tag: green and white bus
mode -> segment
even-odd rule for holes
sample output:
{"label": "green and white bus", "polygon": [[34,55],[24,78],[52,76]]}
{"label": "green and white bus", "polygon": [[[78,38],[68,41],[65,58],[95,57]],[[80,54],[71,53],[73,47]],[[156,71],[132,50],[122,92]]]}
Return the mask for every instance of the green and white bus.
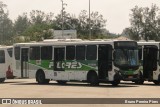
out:
{"label": "green and white bus", "polygon": [[138,44],[134,41],[67,41],[69,42],[63,41],[57,41],[51,42],[52,41],[48,42],[24,43],[17,43],[13,45],[13,66],[14,64],[13,70],[14,76],[25,78],[36,78],[36,80],[39,84],[43,84],[47,83],[51,80],[57,81],[58,83],[63,84],[69,81],[81,81],[88,82],[92,85],[97,85],[101,82],[109,82],[114,85],[118,85],[120,82],[120,80],[135,80],[138,76],[136,72],[139,68],[138,51]]}
{"label": "green and white bus", "polygon": [[138,81],[136,81],[136,83],[143,84],[143,83],[145,80],[154,82],[155,84],[159,84],[160,82],[160,59],[159,61],[160,56],[159,51],[160,53],[160,43],[158,42],[138,42],[139,50],[140,70],[139,74],[140,76],[140,80]]}

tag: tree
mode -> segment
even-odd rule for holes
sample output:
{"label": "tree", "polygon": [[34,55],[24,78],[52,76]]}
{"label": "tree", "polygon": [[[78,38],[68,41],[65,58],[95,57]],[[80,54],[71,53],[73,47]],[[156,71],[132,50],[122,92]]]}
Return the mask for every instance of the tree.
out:
{"label": "tree", "polygon": [[99,36],[103,36],[103,33],[102,33],[104,26],[105,28],[106,21],[107,20],[103,19],[103,15],[99,14],[99,12],[92,12],[91,15],[91,24],[92,34],[94,38],[99,38]]}
{"label": "tree", "polygon": [[51,27],[51,23],[53,20],[53,13],[50,13],[52,12],[46,14],[45,12],[38,10],[32,10],[30,13],[30,17],[29,21],[26,14],[19,18],[20,20],[18,21],[21,22],[25,23],[25,24],[24,28],[20,23],[18,24],[25,29],[21,30],[22,31],[24,31],[21,33],[22,37],[23,35],[25,39],[23,40],[30,41],[28,40],[34,41],[38,41],[42,39],[42,38],[47,39],[52,37],[52,32],[50,32]]}
{"label": "tree", "polygon": [[130,27],[127,29],[126,29],[129,35],[132,39],[138,40],[142,38],[146,40],[150,39],[153,40],[159,40],[160,38],[160,22],[159,24],[160,18],[158,12],[159,12],[159,8],[155,5],[152,4],[151,8],[145,7],[144,8],[140,7],[140,8],[137,6],[131,10],[132,12],[130,21],[131,23],[131,27]]}
{"label": "tree", "polygon": [[[76,15],[71,15],[65,11],[64,10],[63,17],[64,19],[63,28],[68,30],[71,29],[75,29],[77,30],[78,38],[84,39],[88,39],[89,35],[89,19],[88,14],[86,10],[82,10],[77,19],[75,16]],[[103,33],[106,21],[107,20],[104,20],[102,15],[97,12],[92,12],[91,15],[91,21],[92,37],[93,39],[96,38],[102,37],[104,33]],[[62,18],[61,14],[58,14],[55,18],[55,19],[52,24],[52,28],[56,30],[62,30]]]}
{"label": "tree", "polygon": [[[78,24],[78,20],[75,16],[71,15],[65,11],[63,13],[63,20],[64,24],[63,22],[63,28],[68,30],[71,29],[75,29]],[[53,29],[58,30],[62,30],[62,15],[61,14],[57,14],[59,15],[55,16],[55,19],[52,24],[53,28]]]}
{"label": "tree", "polygon": [[135,40],[139,40],[140,39],[139,35],[139,31],[138,33],[137,29],[130,27],[129,28],[125,28],[122,33],[121,35],[129,37],[131,39]]}
{"label": "tree", "polygon": [[50,26],[50,25],[44,23],[42,24],[36,24],[29,27],[23,32],[23,34],[26,38],[30,38],[31,41],[38,41],[42,39],[42,38],[47,39],[52,37],[52,33],[48,33],[51,27]]}
{"label": "tree", "polygon": [[82,10],[79,15],[78,20],[79,18],[79,26],[80,24],[78,31],[77,31],[80,38],[85,38],[86,40],[89,36],[89,22],[88,24],[89,21],[88,14],[86,10]]}
{"label": "tree", "polygon": [[20,14],[14,24],[14,30],[16,35],[18,35],[22,36],[22,33],[30,26],[30,22],[27,16],[27,13],[23,13],[21,16]]}
{"label": "tree", "polygon": [[[91,24],[90,22],[91,28],[92,38],[100,38],[98,37],[103,35],[103,33],[102,33],[105,26],[106,21],[107,20],[103,19],[103,15],[99,14],[99,12],[92,12],[91,15],[91,19],[90,17],[91,22]],[[81,38],[88,38],[89,32],[89,19],[88,14],[86,10],[82,10],[80,14],[79,15],[79,19],[78,17],[79,21],[79,26],[78,33],[80,36],[84,36]]]}
{"label": "tree", "polygon": [[51,12],[46,14],[46,13],[40,10],[32,10],[30,13],[30,20],[32,24],[37,24],[48,23],[48,25],[51,21],[52,23],[53,17],[54,14]]}
{"label": "tree", "polygon": [[4,3],[0,1],[0,44],[5,44],[6,42],[9,43],[10,42],[13,35],[13,30],[12,21],[8,18],[8,14],[7,5],[6,4],[2,4]]}

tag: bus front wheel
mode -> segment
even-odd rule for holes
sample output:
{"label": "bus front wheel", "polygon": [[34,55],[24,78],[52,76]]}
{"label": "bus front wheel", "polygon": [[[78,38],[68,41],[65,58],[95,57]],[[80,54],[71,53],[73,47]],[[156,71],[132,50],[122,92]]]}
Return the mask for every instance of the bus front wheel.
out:
{"label": "bus front wheel", "polygon": [[118,86],[118,85],[120,82],[120,80],[114,80],[116,81],[112,81],[111,84],[114,86]]}
{"label": "bus front wheel", "polygon": [[156,85],[159,85],[160,83],[159,81],[155,80],[152,82]]}
{"label": "bus front wheel", "polygon": [[139,75],[139,79],[135,81],[135,84],[143,84],[144,83],[144,79],[142,73],[140,71]]}
{"label": "bus front wheel", "polygon": [[49,83],[49,79],[45,79],[45,75],[43,71],[38,71],[36,75],[36,80],[38,83],[39,84],[48,84]]}
{"label": "bus front wheel", "polygon": [[144,82],[144,80],[142,79],[135,81],[135,84],[143,84]]}
{"label": "bus front wheel", "polygon": [[89,85],[95,86],[99,85],[98,77],[96,73],[94,72],[89,72],[87,76],[87,81],[91,84]]}
{"label": "bus front wheel", "polygon": [[122,78],[117,72],[114,76],[114,81],[111,81],[111,84],[114,86],[118,86],[116,85],[120,84],[120,82]]}
{"label": "bus front wheel", "polygon": [[0,78],[0,83],[3,83],[5,80],[5,78]]}

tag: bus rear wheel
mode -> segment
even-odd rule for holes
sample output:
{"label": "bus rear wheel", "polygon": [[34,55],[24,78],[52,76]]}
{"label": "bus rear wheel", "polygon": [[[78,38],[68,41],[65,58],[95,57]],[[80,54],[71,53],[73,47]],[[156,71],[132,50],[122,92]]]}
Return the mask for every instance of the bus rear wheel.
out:
{"label": "bus rear wheel", "polygon": [[155,80],[152,82],[156,85],[159,85],[160,83],[159,81]]}
{"label": "bus rear wheel", "polygon": [[3,83],[5,80],[5,78],[0,78],[0,83]]}
{"label": "bus rear wheel", "polygon": [[43,71],[38,71],[36,75],[36,79],[39,85],[40,84],[48,84],[50,80],[49,79],[45,79],[45,75]]}
{"label": "bus rear wheel", "polygon": [[62,85],[66,84],[67,81],[57,80],[57,83]]}
{"label": "bus rear wheel", "polygon": [[94,72],[89,72],[88,77],[87,75],[87,80],[90,84],[91,86],[95,86],[99,85],[98,77],[96,73]]}

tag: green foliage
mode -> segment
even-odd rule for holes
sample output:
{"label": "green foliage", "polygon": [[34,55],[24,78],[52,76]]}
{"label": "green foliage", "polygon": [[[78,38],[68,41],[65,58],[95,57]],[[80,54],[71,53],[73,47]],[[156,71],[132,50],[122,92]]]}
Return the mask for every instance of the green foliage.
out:
{"label": "green foliage", "polygon": [[3,4],[0,0],[0,44],[4,44],[9,41],[11,41],[11,39],[13,35],[13,26],[11,25],[13,25],[11,20],[8,18],[8,14],[7,5]]}
{"label": "green foliage", "polygon": [[[74,15],[71,15],[65,11],[64,12],[63,16],[64,18],[64,24],[63,22],[64,29],[76,29],[77,31],[78,38],[84,39],[88,39],[89,37],[89,18],[88,14],[86,10],[82,10],[77,19]],[[91,24],[91,29],[92,39],[101,38],[105,35],[103,35],[103,30],[105,26],[106,21],[107,20],[103,19],[103,16],[97,12],[92,12],[91,15],[91,21],[90,26]],[[58,14],[55,18],[55,19],[52,24],[53,29],[57,30],[61,30],[62,28],[62,18],[61,14]]]}
{"label": "green foliage", "polygon": [[[106,21],[101,14],[98,13],[100,12],[92,12],[91,14],[90,23],[91,29],[91,33],[92,39],[102,38],[104,36],[103,34],[103,30],[105,26],[106,22]],[[82,36],[86,39],[88,39],[89,35],[88,37],[89,33],[89,25],[88,21],[89,23],[89,18],[88,14],[86,10],[82,10],[80,14],[79,15],[79,19],[78,17],[79,23],[79,27],[77,29],[78,35],[81,36]]]}
{"label": "green foliage", "polygon": [[[17,39],[14,41],[20,41],[25,42],[30,40],[31,41],[39,41],[43,39],[51,38],[52,34],[49,29],[51,29],[51,22],[53,17],[53,13],[50,13],[46,14],[43,12],[39,10],[32,10],[30,13],[30,18],[29,20],[26,14],[22,15],[24,16],[19,16],[15,24],[16,31],[21,32],[18,36],[23,37],[25,38],[23,40],[18,38],[16,35],[15,39]],[[19,28],[21,29],[18,29]]]}
{"label": "green foliage", "polygon": [[51,21],[52,23],[53,17],[53,13],[51,12],[46,14],[46,13],[40,10],[32,10],[30,13],[30,20],[32,24],[41,24],[48,23],[48,25]]}
{"label": "green foliage", "polygon": [[[8,14],[7,5],[6,5],[1,2],[0,3],[0,44],[11,44],[17,42],[22,42],[37,41],[41,41],[42,39],[46,39],[53,38],[53,35],[51,29],[57,30],[61,30],[62,28],[62,18],[61,14],[56,15],[58,16],[53,17],[54,14],[52,12],[48,13],[46,13],[40,10],[32,10],[29,14],[25,13],[22,13],[24,14],[18,16],[14,23],[8,18]],[[63,17],[64,25],[64,29],[69,30],[77,30],[78,39],[79,38],[84,39],[88,39],[89,37],[89,18],[88,14],[86,10],[82,10],[77,18],[75,15],[72,15],[68,13],[64,10]],[[98,13],[100,12],[92,12],[91,15],[91,24],[90,22],[91,28],[91,35],[92,39],[96,39],[100,38],[101,39],[106,38],[110,38],[111,36],[105,28],[106,21],[101,14]]]}
{"label": "green foliage", "polygon": [[[49,33],[44,32],[50,29],[50,25],[46,24],[35,24],[31,26],[24,31],[22,35],[30,37],[30,40],[33,41],[38,41],[42,38],[45,38],[46,39],[51,37],[52,35],[53,34]],[[48,35],[45,35],[46,34]]]}
{"label": "green foliage", "polygon": [[30,25],[31,24],[27,16],[27,13],[22,13],[24,14],[20,16],[20,14],[14,24],[14,29],[15,35],[22,35],[22,34]]}
{"label": "green foliage", "polygon": [[151,39],[149,40],[160,40],[160,18],[159,9],[156,5],[152,5],[151,8],[146,7],[142,8],[144,7],[139,7],[137,6],[131,10],[132,12],[130,21],[131,23],[131,27],[127,28],[122,32],[124,33],[125,31],[125,34],[129,35],[131,39],[137,40],[142,39],[147,40]]}

